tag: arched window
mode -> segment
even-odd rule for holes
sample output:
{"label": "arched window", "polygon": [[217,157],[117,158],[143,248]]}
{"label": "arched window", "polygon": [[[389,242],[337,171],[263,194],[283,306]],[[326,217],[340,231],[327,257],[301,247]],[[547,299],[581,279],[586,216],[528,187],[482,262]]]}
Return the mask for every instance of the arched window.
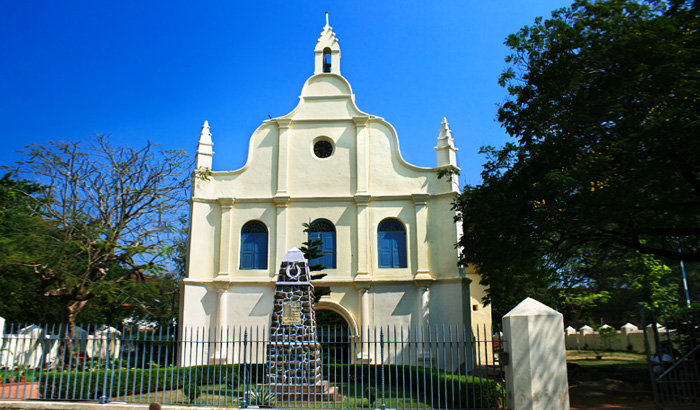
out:
{"label": "arched window", "polygon": [[330,221],[323,219],[318,219],[312,222],[312,229],[307,236],[309,241],[320,239],[322,242],[320,249],[323,256],[312,259],[309,263],[312,265],[317,264],[321,264],[328,269],[336,269],[336,234],[334,225]]}
{"label": "arched window", "polygon": [[267,269],[268,232],[265,224],[259,221],[249,221],[243,227],[241,231],[240,262],[240,269]]}
{"label": "arched window", "polygon": [[406,243],[406,231],[402,222],[394,218],[389,218],[384,220],[379,224],[378,231],[378,244],[379,268],[407,268]]}
{"label": "arched window", "polygon": [[324,49],[323,54],[323,72],[326,73],[330,73],[331,71],[331,49],[327,47],[327,48]]}

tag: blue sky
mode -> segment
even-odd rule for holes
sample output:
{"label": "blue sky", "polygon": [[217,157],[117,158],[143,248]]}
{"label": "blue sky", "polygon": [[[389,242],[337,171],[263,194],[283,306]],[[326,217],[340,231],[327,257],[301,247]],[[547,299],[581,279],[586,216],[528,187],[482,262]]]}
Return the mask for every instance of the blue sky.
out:
{"label": "blue sky", "polygon": [[0,1],[0,135],[4,149],[0,150],[0,165],[10,165],[22,157],[16,151],[31,143],[44,144],[51,140],[81,140],[97,133],[111,134],[116,142],[139,147],[147,140],[194,154],[202,122],[208,120],[214,137],[214,170],[236,170],[246,162],[249,135],[267,118],[285,115],[296,106],[303,82],[313,73],[313,48],[325,22],[326,9],[342,50],[341,70],[352,86],[359,109],[392,122],[399,136],[403,158],[418,166],[435,166],[435,145],[442,116],[450,121],[462,170],[461,183],[478,183],[483,156],[477,154],[480,145],[502,145],[508,138],[495,120],[496,105],[504,100],[507,92],[496,84],[509,50],[503,45],[504,38],[540,16],[549,17],[551,10],[570,5],[568,0],[411,1],[266,1],[252,2],[216,1],[13,1]]}

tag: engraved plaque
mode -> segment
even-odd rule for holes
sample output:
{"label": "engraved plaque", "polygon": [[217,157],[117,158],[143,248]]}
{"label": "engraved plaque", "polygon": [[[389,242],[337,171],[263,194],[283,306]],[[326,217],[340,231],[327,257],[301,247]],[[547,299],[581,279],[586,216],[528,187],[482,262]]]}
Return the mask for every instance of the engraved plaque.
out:
{"label": "engraved plaque", "polygon": [[301,301],[283,301],[283,312],[282,323],[288,325],[292,325],[301,324]]}

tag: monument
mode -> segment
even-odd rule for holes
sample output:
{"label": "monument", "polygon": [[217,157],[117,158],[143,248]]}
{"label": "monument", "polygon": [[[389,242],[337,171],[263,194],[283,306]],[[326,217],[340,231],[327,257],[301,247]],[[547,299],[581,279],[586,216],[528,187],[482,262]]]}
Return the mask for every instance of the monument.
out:
{"label": "monument", "polygon": [[281,264],[275,289],[270,328],[270,340],[266,349],[267,361],[266,382],[263,386],[276,394],[278,400],[295,402],[308,401],[341,401],[342,397],[335,387],[329,387],[328,382],[322,380],[321,346],[317,340],[313,288],[308,264],[299,248],[292,248],[287,252]]}

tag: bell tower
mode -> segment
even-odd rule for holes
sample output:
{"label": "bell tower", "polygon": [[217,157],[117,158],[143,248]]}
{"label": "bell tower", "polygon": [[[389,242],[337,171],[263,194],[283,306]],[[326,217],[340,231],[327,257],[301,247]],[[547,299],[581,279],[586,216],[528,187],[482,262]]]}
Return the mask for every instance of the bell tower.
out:
{"label": "bell tower", "polygon": [[314,74],[331,73],[340,75],[340,59],[341,55],[338,41],[329,24],[329,19],[328,12],[326,12],[326,24],[321,33],[314,51],[315,57],[315,65]]}

